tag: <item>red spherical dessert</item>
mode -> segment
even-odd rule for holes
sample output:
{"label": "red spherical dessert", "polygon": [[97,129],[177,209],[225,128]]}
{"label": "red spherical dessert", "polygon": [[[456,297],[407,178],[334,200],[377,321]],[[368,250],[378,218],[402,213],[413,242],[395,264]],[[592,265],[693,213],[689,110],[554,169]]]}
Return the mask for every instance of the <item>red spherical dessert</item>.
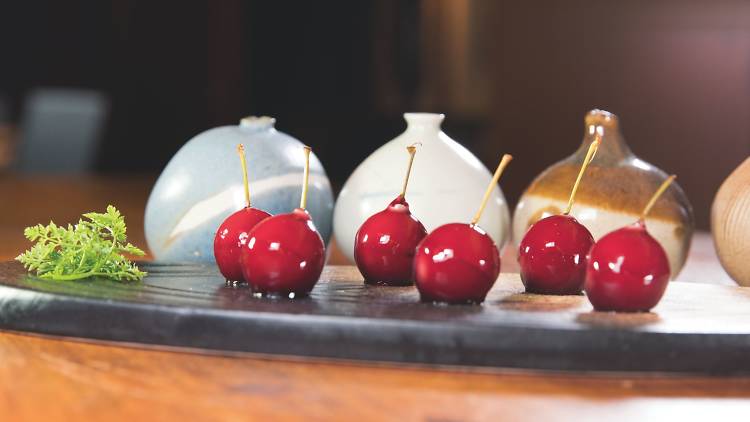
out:
{"label": "red spherical dessert", "polygon": [[594,243],[593,237],[589,231],[573,217],[569,215],[553,215],[540,220],[531,226],[520,243],[519,252],[520,275],[528,293],[553,294],[560,295],[581,293],[584,284],[586,271],[587,255]]}
{"label": "red spherical dessert", "polygon": [[242,269],[244,278],[257,293],[286,296],[303,296],[308,294],[317,282],[325,264],[325,245],[306,210],[297,208],[291,213],[277,215],[263,220],[250,232],[246,247],[242,248]]}
{"label": "red spherical dessert", "polygon": [[473,224],[451,223],[439,227],[424,238],[417,248],[414,263],[414,273],[416,285],[423,301],[455,303],[482,303],[488,292],[494,284],[500,272],[500,258],[497,246],[489,236],[479,227]]}
{"label": "red spherical dessert", "polygon": [[644,222],[640,220],[634,224],[614,231],[601,238],[591,250],[586,274],[585,291],[590,301],[596,310],[603,311],[646,312],[653,308],[661,299],[669,282],[670,268],[666,253],[662,247],[647,231]]}
{"label": "red spherical dessert", "polygon": [[214,241],[214,257],[221,273],[227,281],[245,281],[242,271],[242,266],[240,260],[241,256],[241,252],[247,242],[249,232],[261,221],[271,216],[269,213],[256,208],[246,207],[234,213],[225,219],[218,229]]}
{"label": "red spherical dessert", "polygon": [[362,225],[356,234],[354,253],[356,263],[366,282],[371,284],[392,285],[412,285],[412,277],[413,261],[417,245],[427,234],[423,224],[411,214],[409,206],[404,197],[400,195],[390,203],[387,208],[369,217]]}

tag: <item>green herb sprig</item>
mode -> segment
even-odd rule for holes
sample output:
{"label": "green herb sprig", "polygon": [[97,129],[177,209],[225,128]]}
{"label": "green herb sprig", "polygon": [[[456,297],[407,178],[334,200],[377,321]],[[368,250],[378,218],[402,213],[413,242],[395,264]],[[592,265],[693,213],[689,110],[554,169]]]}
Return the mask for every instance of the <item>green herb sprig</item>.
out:
{"label": "green herb sprig", "polygon": [[26,228],[24,232],[25,237],[35,243],[31,248],[17,257],[27,270],[42,278],[58,280],[77,280],[90,277],[105,277],[117,280],[140,280],[148,274],[142,271],[122,254],[143,256],[144,252],[130,243],[126,243],[126,227],[124,218],[116,208],[110,205],[104,213],[86,212],[76,225],[59,226],[52,222],[46,226],[41,224]]}

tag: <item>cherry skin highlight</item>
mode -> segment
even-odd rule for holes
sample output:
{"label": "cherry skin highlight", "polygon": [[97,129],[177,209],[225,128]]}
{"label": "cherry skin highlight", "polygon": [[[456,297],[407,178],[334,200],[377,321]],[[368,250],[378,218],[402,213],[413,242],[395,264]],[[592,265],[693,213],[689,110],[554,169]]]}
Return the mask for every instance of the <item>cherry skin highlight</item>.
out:
{"label": "cherry skin highlight", "polygon": [[670,275],[670,266],[664,249],[647,231],[645,225],[641,220],[634,224],[614,231],[601,238],[591,250],[586,274],[585,289],[588,298],[597,311],[647,312],[656,306],[662,297],[668,284]]}
{"label": "cherry skin highlight", "polygon": [[561,295],[574,294],[580,294],[583,289],[585,280],[587,257],[589,251],[594,244],[594,239],[590,232],[572,216],[566,215],[553,215],[540,220],[531,226],[520,243],[519,252],[520,275],[528,293],[532,293]]}
{"label": "cherry skin highlight", "polygon": [[287,296],[306,296],[317,282],[323,269],[325,261],[325,245],[310,216],[304,209],[299,208],[290,213],[273,216],[262,221],[251,231],[246,245],[242,250],[241,258],[243,275],[255,292],[272,295]]}
{"label": "cherry skin highlight", "polygon": [[451,223],[439,227],[424,238],[418,246],[414,261],[414,277],[422,301],[431,302],[443,302],[455,304],[483,302],[488,292],[494,284],[500,272],[500,258],[498,249],[494,242],[479,226],[459,223]]}
{"label": "cherry skin highlight", "polygon": [[271,216],[270,214],[260,209],[249,207],[245,207],[226,218],[219,227],[214,239],[214,257],[221,273],[226,280],[240,282],[245,281],[242,271],[241,261],[241,251],[247,243],[248,233],[261,221]]}
{"label": "cherry skin highlight", "polygon": [[398,196],[387,208],[371,216],[362,224],[355,237],[355,243],[354,254],[356,263],[366,282],[370,284],[391,285],[412,285],[413,262],[417,245],[427,234],[423,224],[411,214],[408,204],[403,196]]}

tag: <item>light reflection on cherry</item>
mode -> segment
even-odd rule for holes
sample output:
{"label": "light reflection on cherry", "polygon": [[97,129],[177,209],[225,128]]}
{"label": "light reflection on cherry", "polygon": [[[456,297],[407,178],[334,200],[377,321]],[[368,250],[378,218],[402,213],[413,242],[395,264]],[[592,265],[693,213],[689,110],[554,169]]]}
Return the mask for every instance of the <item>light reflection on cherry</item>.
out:
{"label": "light reflection on cherry", "polygon": [[224,220],[217,230],[214,240],[213,250],[216,263],[221,273],[228,282],[241,282],[245,281],[242,271],[241,258],[241,252],[247,242],[248,234],[257,224],[270,216],[270,214],[257,208],[251,207],[249,186],[244,146],[240,143],[237,148],[240,159],[243,176],[243,183],[245,195],[246,207],[232,214]]}
{"label": "light reflection on cherry", "polygon": [[305,157],[305,167],[300,207],[292,212],[267,218],[261,222],[250,232],[246,247],[242,249],[241,259],[243,276],[255,292],[261,295],[295,298],[307,296],[316,284],[322,272],[325,262],[325,245],[309,214],[305,209],[309,182],[309,157],[311,150],[307,145],[304,149]]}
{"label": "light reflection on cherry", "polygon": [[409,205],[405,197],[416,148],[413,144],[406,148],[410,155],[406,174],[401,194],[395,199],[383,210],[369,217],[361,226],[357,232],[355,238],[354,255],[356,264],[363,276],[366,283],[370,284],[400,286],[412,284],[413,262],[417,245],[427,234],[426,230],[420,221],[411,213]]}
{"label": "light reflection on cherry", "polygon": [[450,223],[439,227],[426,236],[418,245],[414,263],[414,278],[422,301],[455,304],[478,304],[484,301],[487,294],[494,284],[500,272],[500,258],[498,249],[493,240],[477,224],[480,219],[490,195],[505,168],[512,158],[507,153],[501,160],[485,193],[478,211],[470,224]]}
{"label": "light reflection on cherry", "polygon": [[585,286],[586,294],[594,309],[600,311],[639,312],[647,312],[659,303],[668,285],[670,274],[669,262],[665,251],[658,241],[648,233],[645,222],[645,218],[660,196],[668,187],[676,176],[672,175],[663,183],[649,201],[638,220],[633,224],[614,231],[602,237],[591,249],[586,273]]}

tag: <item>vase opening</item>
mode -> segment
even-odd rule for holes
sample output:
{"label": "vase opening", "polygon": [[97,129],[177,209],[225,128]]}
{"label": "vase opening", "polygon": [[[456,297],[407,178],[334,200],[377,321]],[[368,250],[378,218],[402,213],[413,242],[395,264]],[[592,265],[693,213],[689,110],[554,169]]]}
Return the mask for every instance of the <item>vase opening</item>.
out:
{"label": "vase opening", "polygon": [[585,127],[583,141],[577,153],[582,159],[591,144],[595,139],[598,134],[601,138],[601,144],[597,156],[606,161],[618,161],[633,155],[620,132],[618,116],[605,110],[595,109],[588,112],[585,117]]}
{"label": "vase opening", "polygon": [[257,131],[266,130],[274,127],[275,123],[275,118],[267,116],[249,116],[241,119],[239,125],[241,128],[253,131]]}
{"label": "vase opening", "polygon": [[444,120],[444,114],[436,113],[404,113],[404,118],[407,123],[407,130],[428,130],[439,131],[443,120]]}
{"label": "vase opening", "polygon": [[618,117],[614,114],[604,110],[598,109],[594,109],[589,111],[585,117],[585,123],[587,127],[594,126],[601,126],[607,129],[618,129]]}

